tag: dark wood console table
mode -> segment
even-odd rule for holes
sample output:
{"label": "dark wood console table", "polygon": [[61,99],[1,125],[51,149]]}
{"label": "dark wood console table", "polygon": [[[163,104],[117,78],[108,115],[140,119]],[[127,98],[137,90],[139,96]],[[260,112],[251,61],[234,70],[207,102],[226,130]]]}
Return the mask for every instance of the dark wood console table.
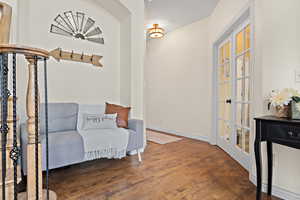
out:
{"label": "dark wood console table", "polygon": [[257,193],[256,200],[261,200],[262,185],[261,150],[261,142],[266,141],[267,143],[268,177],[268,190],[267,192],[270,197],[272,194],[272,187],[273,165],[273,159],[272,144],[275,143],[279,144],[298,149],[300,149],[300,120],[295,120],[273,117],[275,116],[265,116],[261,117],[255,118],[256,122],[256,134],[254,146],[255,155],[256,159],[257,179]]}

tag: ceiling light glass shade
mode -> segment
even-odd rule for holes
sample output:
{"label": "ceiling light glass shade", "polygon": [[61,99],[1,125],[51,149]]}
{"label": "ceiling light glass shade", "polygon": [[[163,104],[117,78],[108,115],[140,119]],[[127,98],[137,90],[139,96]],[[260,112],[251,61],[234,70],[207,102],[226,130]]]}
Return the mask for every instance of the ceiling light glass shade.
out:
{"label": "ceiling light glass shade", "polygon": [[154,24],[152,28],[148,29],[148,33],[150,38],[162,38],[164,35],[164,31],[165,33],[164,29],[160,28],[158,24]]}

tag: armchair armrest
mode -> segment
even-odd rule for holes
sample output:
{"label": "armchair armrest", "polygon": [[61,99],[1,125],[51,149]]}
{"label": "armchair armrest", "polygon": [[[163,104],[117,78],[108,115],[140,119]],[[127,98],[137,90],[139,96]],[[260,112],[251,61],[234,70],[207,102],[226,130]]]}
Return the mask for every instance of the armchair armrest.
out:
{"label": "armchair armrest", "polygon": [[137,150],[143,148],[144,144],[144,125],[143,120],[134,119],[130,119],[128,122],[128,128],[136,133],[130,135],[130,140],[128,146],[128,151]]}
{"label": "armchair armrest", "polygon": [[143,120],[133,119],[129,119],[128,122],[128,128],[132,130],[133,130],[138,133],[139,131],[139,133],[143,133],[144,131],[143,124]]}

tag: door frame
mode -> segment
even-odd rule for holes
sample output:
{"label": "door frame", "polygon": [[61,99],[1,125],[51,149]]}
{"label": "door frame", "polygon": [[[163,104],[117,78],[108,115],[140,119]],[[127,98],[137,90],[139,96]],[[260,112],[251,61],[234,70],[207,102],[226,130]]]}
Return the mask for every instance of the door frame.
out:
{"label": "door frame", "polygon": [[[210,139],[210,144],[217,145],[218,131],[218,101],[217,96],[218,98],[218,92],[217,88],[218,82],[217,72],[218,64],[218,48],[221,43],[227,38],[237,29],[243,24],[247,21],[250,23],[251,29],[251,51],[250,49],[251,56],[250,60],[251,70],[250,72],[252,77],[249,85],[251,89],[250,94],[253,102],[253,97],[254,89],[253,91],[254,68],[254,56],[255,58],[254,51],[255,48],[254,43],[254,35],[255,31],[254,20],[254,0],[250,0],[246,5],[240,12],[231,22],[228,26],[226,26],[224,31],[213,44],[213,59],[212,82],[212,102],[213,100],[212,107],[212,133]],[[251,170],[252,158],[253,154],[252,149],[252,135],[250,138],[250,149],[249,158],[250,156],[249,162],[241,163],[245,169],[249,171]],[[251,131],[251,135],[255,134],[254,133],[254,125],[252,121],[250,124]],[[254,118],[253,105],[250,111],[250,119]],[[234,155],[234,151],[232,151],[231,154]]]}

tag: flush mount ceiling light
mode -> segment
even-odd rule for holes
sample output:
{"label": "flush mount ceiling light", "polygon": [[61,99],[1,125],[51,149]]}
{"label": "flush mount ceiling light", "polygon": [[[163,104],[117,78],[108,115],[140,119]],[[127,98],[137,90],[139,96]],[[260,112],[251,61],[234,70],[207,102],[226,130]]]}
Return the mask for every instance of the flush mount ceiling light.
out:
{"label": "flush mount ceiling light", "polygon": [[163,28],[160,28],[158,24],[153,24],[153,27],[148,29],[148,34],[150,38],[162,38],[164,36],[164,32],[165,32]]}

